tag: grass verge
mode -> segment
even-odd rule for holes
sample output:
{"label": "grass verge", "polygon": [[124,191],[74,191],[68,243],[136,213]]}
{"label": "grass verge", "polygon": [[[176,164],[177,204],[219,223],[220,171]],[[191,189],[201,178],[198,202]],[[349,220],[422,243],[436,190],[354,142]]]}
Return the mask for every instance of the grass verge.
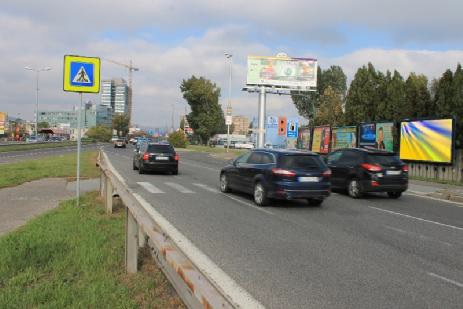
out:
{"label": "grass verge", "polygon": [[[0,164],[0,188],[15,186],[30,181],[44,178],[55,177],[75,177],[76,171],[76,153],[51,156],[35,160],[29,160],[16,163]],[[85,151],[81,153],[81,176],[85,178],[94,178],[99,176],[99,170],[95,167],[97,152],[95,151]]]}
{"label": "grass verge", "polygon": [[155,266],[152,257],[142,262],[141,272],[133,275],[126,275],[124,268],[124,236],[125,217],[121,207],[114,215],[106,215],[96,191],[83,196],[81,207],[77,208],[74,200],[62,202],[59,207],[37,218],[15,231],[0,238],[0,308],[171,308],[184,308],[183,304],[159,268]]}
{"label": "grass verge", "polygon": [[[20,151],[37,149],[54,148],[67,147],[72,146],[76,146],[77,144],[78,143],[71,141],[67,141],[69,142],[49,143],[39,143],[23,144],[11,145],[1,146],[0,148],[0,152],[3,152]],[[91,144],[94,142],[82,142],[82,144]]]}

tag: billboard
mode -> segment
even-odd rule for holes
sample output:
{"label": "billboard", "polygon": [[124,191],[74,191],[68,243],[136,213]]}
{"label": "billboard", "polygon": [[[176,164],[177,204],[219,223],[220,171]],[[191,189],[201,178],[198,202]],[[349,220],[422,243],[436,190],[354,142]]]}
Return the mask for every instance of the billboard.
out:
{"label": "billboard", "polygon": [[7,125],[7,113],[5,112],[0,112],[0,135],[4,135],[5,133],[5,129]]}
{"label": "billboard", "polygon": [[311,138],[310,129],[308,128],[301,128],[299,131],[299,137],[302,149],[310,149],[310,136]]}
{"label": "billboard", "polygon": [[247,85],[260,85],[281,87],[288,88],[298,88],[306,89],[312,87],[316,87],[317,75],[317,59],[301,58],[278,57],[248,56],[247,71]]}
{"label": "billboard", "polygon": [[375,146],[376,142],[376,131],[375,124],[373,123],[367,123],[363,124],[359,124],[359,147],[371,146]]}
{"label": "billboard", "polygon": [[347,126],[345,127],[336,127],[332,129],[331,149],[332,151],[337,149],[344,148],[355,148],[357,145],[357,128],[354,126]]}
{"label": "billboard", "polygon": [[394,138],[393,140],[394,123],[392,122],[382,122],[380,123],[376,123],[376,132],[375,137],[376,141],[374,146],[378,149],[381,149],[389,151],[393,151],[394,149]]}
{"label": "billboard", "polygon": [[428,120],[406,121],[401,122],[400,129],[400,158],[404,160],[419,161],[438,163],[452,163],[454,124],[452,119],[439,119],[435,120]]}
{"label": "billboard", "polygon": [[316,127],[313,129],[312,144],[311,150],[314,152],[325,154],[329,152],[330,139],[331,135],[331,128],[328,126],[325,126],[321,127]]}
{"label": "billboard", "polygon": [[289,117],[287,120],[287,128],[286,133],[287,131],[286,137],[290,139],[297,139],[298,135],[298,131],[299,121],[298,117]]}
{"label": "billboard", "polygon": [[272,116],[268,116],[266,120],[265,127],[265,144],[274,148],[282,148],[286,147],[286,136],[283,136],[279,134],[279,122],[281,118],[282,117]]}

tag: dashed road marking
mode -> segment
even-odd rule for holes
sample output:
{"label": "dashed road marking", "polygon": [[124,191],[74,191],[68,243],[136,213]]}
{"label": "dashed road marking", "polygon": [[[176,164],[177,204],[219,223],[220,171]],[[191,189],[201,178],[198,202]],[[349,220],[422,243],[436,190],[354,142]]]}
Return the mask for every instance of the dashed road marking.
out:
{"label": "dashed road marking", "polygon": [[148,182],[137,182],[137,184],[138,184],[144,188],[146,190],[151,193],[157,194],[160,193],[165,193],[165,192],[156,187],[152,184]]}
{"label": "dashed road marking", "polygon": [[431,272],[426,273],[430,276],[434,277],[449,283],[454,285],[460,288],[463,288],[463,283],[458,282],[454,280],[441,276]]}
{"label": "dashed road marking", "polygon": [[196,186],[213,193],[220,193],[220,191],[218,189],[210,187],[210,186],[204,184],[198,183],[192,183],[192,185]]}
{"label": "dashed road marking", "polygon": [[195,192],[179,184],[170,182],[166,182],[165,185],[169,186],[181,192],[182,193],[195,193]]}

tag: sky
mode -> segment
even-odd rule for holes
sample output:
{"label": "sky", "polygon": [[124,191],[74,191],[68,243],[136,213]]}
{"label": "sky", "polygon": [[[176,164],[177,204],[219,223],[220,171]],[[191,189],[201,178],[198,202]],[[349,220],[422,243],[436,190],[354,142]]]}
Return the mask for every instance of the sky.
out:
{"label": "sky", "polygon": [[[40,68],[49,66],[53,70],[40,73],[40,110],[68,110],[80,103],[79,94],[62,91],[63,56],[67,54],[98,57],[127,63],[131,60],[141,70],[133,75],[133,122],[145,126],[155,127],[170,126],[171,113],[174,109],[176,126],[187,105],[179,89],[180,83],[193,75],[206,77],[214,82],[222,89],[221,104],[224,109],[228,98],[228,63],[224,53],[233,54],[232,106],[234,115],[245,115],[251,118],[257,114],[258,95],[240,91],[246,82],[246,61],[248,55],[272,56],[282,52],[294,57],[316,58],[322,68],[340,64],[350,81],[358,68],[371,61],[378,70],[397,70],[405,77],[411,72],[427,75],[429,79],[437,78],[448,68],[453,70],[463,59],[462,17],[463,1],[395,0],[385,1],[357,0],[292,1],[258,0],[251,1],[161,0],[82,0],[75,3],[59,0],[2,0],[0,6],[0,111],[7,111],[10,116],[33,119],[35,105],[35,76],[33,72],[25,70],[25,66]],[[296,116],[297,112],[288,96],[267,95],[267,115]],[[101,69],[102,78],[129,77],[126,69],[104,60]],[[99,103],[99,96],[87,94],[84,99]]]}

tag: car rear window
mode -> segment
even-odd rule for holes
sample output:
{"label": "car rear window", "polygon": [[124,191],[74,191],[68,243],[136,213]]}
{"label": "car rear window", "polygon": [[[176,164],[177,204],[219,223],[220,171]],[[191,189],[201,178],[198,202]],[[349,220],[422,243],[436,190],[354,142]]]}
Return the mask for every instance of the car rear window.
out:
{"label": "car rear window", "polygon": [[148,148],[147,152],[160,153],[173,153],[174,151],[173,147],[170,145],[149,145]]}
{"label": "car rear window", "polygon": [[279,160],[279,167],[285,169],[296,169],[309,170],[318,169],[322,167],[322,162],[318,156],[310,155],[282,155]]}
{"label": "car rear window", "polygon": [[398,156],[397,155],[383,154],[369,154],[368,157],[368,163],[373,163],[387,166],[396,165],[401,165],[402,163]]}

